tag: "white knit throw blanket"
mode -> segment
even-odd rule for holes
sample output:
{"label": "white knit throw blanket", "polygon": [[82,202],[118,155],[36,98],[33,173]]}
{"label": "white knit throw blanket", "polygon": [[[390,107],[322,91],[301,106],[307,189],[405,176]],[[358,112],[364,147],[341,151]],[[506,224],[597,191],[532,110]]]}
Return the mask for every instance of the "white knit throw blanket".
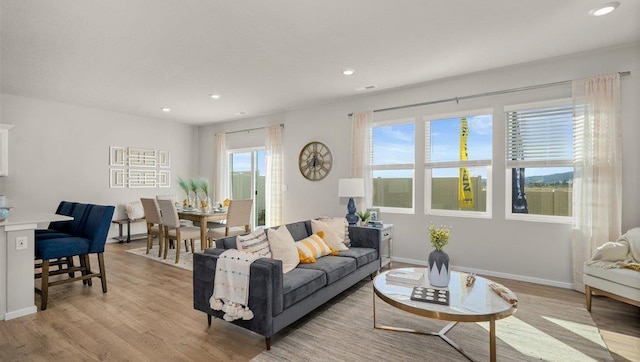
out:
{"label": "white knit throw blanket", "polygon": [[261,257],[256,254],[239,251],[235,249],[229,249],[221,254],[218,259],[214,281],[214,289],[213,294],[210,299],[210,307],[214,310],[221,310],[225,313],[223,319],[227,321],[232,321],[238,319],[251,320],[254,316],[248,305],[250,273],[250,267],[253,261]]}

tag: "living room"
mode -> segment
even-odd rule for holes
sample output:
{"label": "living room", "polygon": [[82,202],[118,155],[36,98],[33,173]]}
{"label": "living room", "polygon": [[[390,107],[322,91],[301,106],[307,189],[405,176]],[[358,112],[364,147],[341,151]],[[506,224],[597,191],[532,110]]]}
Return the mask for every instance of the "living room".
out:
{"label": "living room", "polygon": [[[541,49],[538,57],[503,59],[490,68],[472,68],[464,73],[450,73],[445,65],[440,65],[443,76],[385,88],[381,82],[374,92],[357,92],[294,104],[284,102],[273,112],[253,112],[248,108],[246,115],[220,117],[218,122],[186,122],[179,117],[180,104],[170,104],[172,91],[157,96],[157,102],[140,105],[159,113],[153,117],[109,107],[95,99],[83,98],[77,103],[61,98],[73,85],[73,76],[63,84],[44,84],[40,90],[20,89],[16,79],[37,78],[48,74],[45,65],[36,66],[29,77],[17,66],[19,57],[5,50],[7,36],[11,34],[11,51],[26,52],[31,56],[23,61],[28,65],[34,54],[45,58],[51,56],[44,48],[32,53],[15,45],[21,38],[21,27],[29,27],[6,17],[18,2],[3,2],[1,123],[15,125],[9,132],[9,175],[0,179],[0,190],[16,208],[52,212],[61,200],[117,205],[116,218],[124,217],[123,205],[143,197],[154,197],[158,194],[183,194],[176,181],[178,176],[215,178],[215,134],[227,131],[227,149],[247,149],[264,146],[264,130],[229,133],[283,123],[283,185],[282,221],[287,223],[315,218],[322,215],[340,216],[346,213],[346,199],[338,197],[338,179],[350,177],[351,149],[351,113],[366,111],[589,77],[595,75],[630,71],[631,75],[621,77],[622,161],[622,231],[638,226],[640,211],[635,185],[640,176],[640,167],[635,159],[640,153],[640,147],[634,138],[640,131],[640,104],[636,101],[640,95],[640,47],[637,30],[638,4],[626,0],[614,14],[635,10],[635,23],[636,37],[622,41],[614,35],[600,46],[579,48],[569,53]],[[376,113],[376,121],[414,118],[416,123],[416,135],[421,134],[422,117],[481,109],[491,109],[493,116],[493,160],[490,216],[479,218],[441,216],[425,213],[424,137],[416,136],[413,209],[400,213],[381,210],[380,218],[394,226],[393,261],[424,266],[430,249],[427,230],[428,223],[451,225],[453,232],[447,250],[453,266],[467,272],[567,289],[572,288],[572,222],[536,222],[507,219],[506,203],[504,112],[505,106],[551,100],[571,98],[571,84],[539,89]],[[109,150],[111,146],[163,149],[171,154],[171,188],[109,188]],[[321,141],[330,148],[335,162],[324,180],[313,182],[301,177],[297,164],[298,155],[303,146],[312,141]],[[114,77],[124,92],[130,82],[100,68],[91,68],[89,47],[85,58],[56,54],[63,59],[69,58],[69,68],[56,70],[67,76],[74,74],[73,69],[103,74],[105,84],[112,84],[108,77]],[[345,78],[340,72],[346,64],[335,64],[335,83],[344,81],[350,90],[376,80]],[[48,4],[47,9],[70,21],[78,18],[62,16],[63,9]],[[586,8],[584,20],[591,21],[586,12],[599,3],[592,0]],[[353,64],[356,78],[366,68]],[[172,113],[161,113],[160,107],[172,107]],[[27,22],[34,29],[32,34],[41,34],[35,24]],[[126,267],[126,261],[106,268]],[[118,234],[115,224],[110,231],[110,237]],[[134,225],[135,232],[143,231],[143,225]],[[72,41],[61,35],[57,42]],[[207,105],[202,109],[215,110],[215,105]],[[21,11],[37,11],[25,5]],[[172,75],[167,82],[175,81],[180,76]],[[501,59],[503,54],[484,54]],[[204,98],[210,90],[202,85]],[[42,6],[37,2],[30,2],[30,7]],[[146,59],[134,64],[142,68]],[[116,290],[118,278],[110,282]],[[76,9],[72,14],[78,16],[83,12]],[[38,19],[48,18],[39,11]],[[232,96],[223,93],[221,101]],[[444,63],[457,61],[449,58]]]}

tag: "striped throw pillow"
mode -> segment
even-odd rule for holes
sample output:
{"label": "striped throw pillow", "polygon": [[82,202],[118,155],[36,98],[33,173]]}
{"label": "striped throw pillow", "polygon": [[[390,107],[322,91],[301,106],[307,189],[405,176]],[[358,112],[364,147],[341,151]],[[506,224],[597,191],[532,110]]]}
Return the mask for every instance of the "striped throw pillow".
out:
{"label": "striped throw pillow", "polygon": [[236,248],[241,251],[257,254],[261,257],[270,258],[272,255],[270,250],[269,243],[267,236],[264,229],[258,229],[251,233],[246,235],[240,235],[236,237]]}
{"label": "striped throw pillow", "polygon": [[328,246],[323,240],[324,232],[318,232],[306,238],[295,243],[298,250],[299,257],[301,263],[312,263],[316,262],[316,259],[330,254],[333,255],[338,255],[338,251],[335,250]]}

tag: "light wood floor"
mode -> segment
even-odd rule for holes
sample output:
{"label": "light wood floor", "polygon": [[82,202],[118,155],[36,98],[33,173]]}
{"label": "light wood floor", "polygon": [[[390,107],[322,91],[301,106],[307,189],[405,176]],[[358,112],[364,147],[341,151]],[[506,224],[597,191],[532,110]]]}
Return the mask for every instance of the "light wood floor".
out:
{"label": "light wood floor", "polygon": [[[108,293],[102,294],[99,281],[92,287],[87,287],[78,282],[50,288],[49,305],[46,311],[8,321],[0,321],[0,361],[76,361],[80,360],[191,361],[246,361],[260,353],[264,347],[264,338],[216,319],[208,329],[206,314],[193,309],[191,272],[157,263],[125,252],[126,249],[145,246],[142,241],[135,241],[130,244],[108,244],[105,258],[107,269]],[[640,309],[606,298],[594,298],[592,315],[616,361],[640,360]],[[584,304],[584,295],[574,291],[522,282],[493,278],[515,291]],[[92,258],[92,265],[97,267],[97,260]],[[40,298],[36,295],[36,305],[40,305]],[[397,262],[393,267],[401,267]]]}

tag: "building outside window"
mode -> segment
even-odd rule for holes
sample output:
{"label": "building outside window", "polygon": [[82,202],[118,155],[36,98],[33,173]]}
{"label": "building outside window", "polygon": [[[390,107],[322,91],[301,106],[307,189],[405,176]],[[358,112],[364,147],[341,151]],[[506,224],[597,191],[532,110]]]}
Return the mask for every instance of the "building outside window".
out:
{"label": "building outside window", "polygon": [[371,131],[371,167],[373,186],[373,206],[388,212],[413,212],[414,206],[414,179],[415,157],[415,123],[413,118],[392,121],[380,122],[375,123]]}
{"label": "building outside window", "polygon": [[485,217],[491,217],[491,178],[493,118],[491,109],[485,109],[459,114],[453,114],[425,117],[425,213],[454,216]]}
{"label": "building outside window", "polygon": [[568,222],[572,213],[573,159],[573,122],[572,105],[570,100],[553,101],[505,107],[506,119],[506,184],[511,186],[506,188],[507,218],[537,221]]}

